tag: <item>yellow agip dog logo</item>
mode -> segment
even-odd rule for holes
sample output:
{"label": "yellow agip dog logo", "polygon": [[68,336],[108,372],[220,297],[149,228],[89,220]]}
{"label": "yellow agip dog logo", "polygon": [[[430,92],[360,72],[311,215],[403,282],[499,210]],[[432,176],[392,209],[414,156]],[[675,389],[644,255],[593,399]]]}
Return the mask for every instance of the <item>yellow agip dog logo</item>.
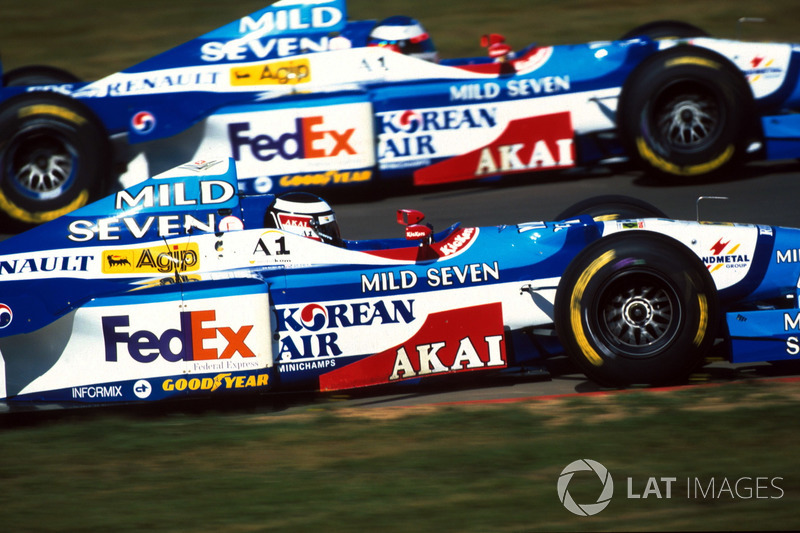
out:
{"label": "yellow agip dog logo", "polygon": [[231,86],[239,86],[280,85],[292,85],[311,82],[311,71],[308,59],[277,61],[261,64],[231,68]]}
{"label": "yellow agip dog logo", "polygon": [[107,274],[161,274],[173,272],[191,272],[199,269],[199,249],[196,243],[187,244],[135,249],[105,250],[102,255],[102,273]]}

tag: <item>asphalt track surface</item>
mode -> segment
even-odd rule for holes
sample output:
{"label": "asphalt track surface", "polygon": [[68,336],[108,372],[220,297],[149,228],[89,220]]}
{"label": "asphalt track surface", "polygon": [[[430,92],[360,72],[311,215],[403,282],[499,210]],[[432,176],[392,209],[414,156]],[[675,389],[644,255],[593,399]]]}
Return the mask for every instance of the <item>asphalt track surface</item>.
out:
{"label": "asphalt track surface", "polygon": [[[586,198],[605,195],[627,195],[650,202],[672,218],[697,220],[698,197],[727,197],[700,201],[700,218],[705,221],[754,223],[800,227],[800,162],[788,162],[751,164],[727,178],[704,182],[669,184],[644,176],[641,172],[623,168],[578,169],[567,172],[525,175],[487,183],[466,183],[458,186],[359,193],[349,190],[326,196],[335,209],[344,239],[401,237],[404,229],[396,223],[396,209],[407,208],[421,210],[436,231],[458,222],[465,226],[487,226],[553,219],[564,209]],[[524,374],[509,372],[491,375],[481,373],[465,374],[446,380],[397,388],[311,395],[285,395],[234,402],[232,406],[279,412],[302,411],[333,403],[340,406],[363,408],[520,401],[575,394],[597,393],[603,390],[574,369],[565,358],[555,358],[544,368],[531,368]],[[691,377],[688,385],[729,383],[738,380],[763,379],[796,379],[800,372],[800,364],[774,366],[766,363],[739,365],[713,363]],[[201,401],[194,408],[205,409]],[[221,407],[215,400],[213,408]]]}
{"label": "asphalt track surface", "polygon": [[645,176],[642,172],[620,168],[579,169],[557,173],[521,175],[493,182],[481,183],[466,182],[458,187],[406,190],[395,195],[384,187],[382,195],[367,194],[362,197],[340,193],[326,196],[335,208],[343,237],[347,239],[398,237],[404,234],[396,222],[395,213],[397,209],[407,208],[421,210],[437,232],[457,221],[466,226],[491,226],[541,220],[551,220],[568,207],[587,198],[605,195],[627,195],[649,202],[662,210],[671,218],[697,220],[697,197],[727,197],[727,200],[703,200],[700,204],[700,218],[705,221],[740,222],[800,227],[800,162],[791,161],[778,163],[756,163],[745,166],[736,175],[711,181],[670,184]]}

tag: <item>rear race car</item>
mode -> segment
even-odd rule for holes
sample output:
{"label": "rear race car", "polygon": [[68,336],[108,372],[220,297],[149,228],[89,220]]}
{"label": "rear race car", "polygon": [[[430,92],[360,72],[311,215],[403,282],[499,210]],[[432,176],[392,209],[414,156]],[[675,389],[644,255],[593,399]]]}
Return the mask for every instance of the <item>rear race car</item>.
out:
{"label": "rear race car", "polygon": [[[747,160],[797,157],[800,53],[793,44],[757,43],[712,38],[693,26],[669,21],[643,26],[614,41],[557,46],[529,45],[515,51],[499,34],[483,36],[487,56],[437,60],[432,50],[411,55],[382,32],[389,22],[348,20],[345,0],[299,2],[282,0],[127,69],[87,83],[50,67],[33,67],[6,73],[0,93],[0,213],[19,226],[39,224],[189,160],[233,157],[243,190],[254,193],[375,187],[389,194],[408,185],[442,184],[629,161],[672,182],[733,170]],[[413,18],[392,17],[391,25],[401,35],[415,30],[416,47],[436,41]]]}

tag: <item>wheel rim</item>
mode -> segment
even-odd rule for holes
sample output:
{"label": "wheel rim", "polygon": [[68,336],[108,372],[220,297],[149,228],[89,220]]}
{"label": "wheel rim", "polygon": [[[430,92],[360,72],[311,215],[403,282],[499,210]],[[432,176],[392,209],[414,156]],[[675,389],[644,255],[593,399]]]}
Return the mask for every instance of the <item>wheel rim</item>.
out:
{"label": "wheel rim", "polygon": [[636,271],[619,274],[608,282],[599,293],[595,327],[604,344],[621,356],[640,358],[654,355],[666,348],[678,335],[682,312],[680,300],[671,285],[661,276],[653,272]]}
{"label": "wheel rim", "polygon": [[721,108],[714,94],[703,87],[692,85],[681,85],[664,90],[657,99],[653,109],[652,121],[659,139],[671,149],[684,152],[698,152],[714,142],[720,134],[720,127],[723,121]]}
{"label": "wheel rim", "polygon": [[60,196],[74,181],[77,168],[77,153],[68,141],[56,132],[48,130],[34,130],[22,134],[12,141],[7,153],[6,175],[10,176],[15,190],[26,197],[38,200],[47,200]]}

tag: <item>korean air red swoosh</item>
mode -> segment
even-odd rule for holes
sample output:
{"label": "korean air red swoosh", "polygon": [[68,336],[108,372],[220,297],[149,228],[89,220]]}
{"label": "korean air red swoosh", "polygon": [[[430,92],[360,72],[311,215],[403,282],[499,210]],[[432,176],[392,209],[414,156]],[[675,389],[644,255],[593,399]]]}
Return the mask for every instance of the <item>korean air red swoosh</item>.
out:
{"label": "korean air red swoosh", "polygon": [[476,370],[484,370],[507,367],[507,360],[503,332],[502,306],[499,302],[445,311],[429,315],[419,331],[402,344],[320,376],[320,390],[327,391],[389,383],[415,378]]}
{"label": "korean air red swoosh", "polygon": [[575,166],[575,153],[573,143],[574,132],[572,128],[570,114],[566,112],[512,120],[493,143],[476,150],[432,165],[418,170],[414,174],[414,185],[429,185],[476,179],[505,174],[564,168]]}

